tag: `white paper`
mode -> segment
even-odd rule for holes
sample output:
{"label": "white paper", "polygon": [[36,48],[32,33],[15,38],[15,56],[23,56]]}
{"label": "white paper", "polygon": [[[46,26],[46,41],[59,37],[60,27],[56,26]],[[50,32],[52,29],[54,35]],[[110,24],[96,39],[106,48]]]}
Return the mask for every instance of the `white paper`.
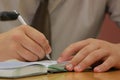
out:
{"label": "white paper", "polygon": [[17,68],[28,66],[33,65],[37,65],[37,64],[46,66],[47,68],[49,65],[56,64],[57,64],[57,61],[51,60],[38,61],[34,62],[29,62],[15,61],[11,61],[13,60],[10,61],[0,62],[0,69],[4,69]]}

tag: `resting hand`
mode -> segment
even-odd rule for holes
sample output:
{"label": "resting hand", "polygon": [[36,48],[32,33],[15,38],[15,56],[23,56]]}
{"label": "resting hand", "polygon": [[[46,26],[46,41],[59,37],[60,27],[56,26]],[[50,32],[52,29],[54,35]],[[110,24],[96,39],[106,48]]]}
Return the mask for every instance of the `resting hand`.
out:
{"label": "resting hand", "polygon": [[84,70],[94,64],[99,61],[101,61],[103,62],[95,67],[94,68],[94,72],[103,72],[108,70],[113,67],[118,68],[116,69],[120,69],[120,44],[116,44],[110,43],[109,42],[97,39],[89,39],[81,41],[80,41],[73,44],[66,48],[63,52],[58,60],[58,62],[67,61],[65,60],[70,60],[70,63],[66,65],[66,69],[70,71],[75,70],[73,71],[80,72]]}
{"label": "resting hand", "polygon": [[45,54],[49,54],[51,51],[51,49],[47,39],[46,39],[44,35],[31,27],[26,25],[22,25],[20,26],[19,26],[16,28],[4,33],[0,34],[0,61],[2,61],[12,59],[16,59],[24,61],[33,61],[40,60],[40,59],[44,58]]}

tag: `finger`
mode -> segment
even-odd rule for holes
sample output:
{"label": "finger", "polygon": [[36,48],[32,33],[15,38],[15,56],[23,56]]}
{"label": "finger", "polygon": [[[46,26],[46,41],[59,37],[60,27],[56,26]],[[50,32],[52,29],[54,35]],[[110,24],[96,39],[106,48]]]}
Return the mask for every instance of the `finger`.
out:
{"label": "finger", "polygon": [[25,29],[25,34],[35,41],[44,49],[46,53],[50,53],[51,52],[51,48],[48,41],[44,35],[40,32],[36,30],[35,29],[28,26],[24,27],[25,28],[24,31]]}
{"label": "finger", "polygon": [[36,43],[28,37],[26,35],[22,35],[22,39],[21,37],[17,39],[19,41],[17,42],[21,42],[20,43],[23,47],[27,49],[39,57],[39,59],[40,59],[44,58],[42,57],[45,56],[45,52],[44,51],[41,47],[41,46]]}
{"label": "finger", "polygon": [[73,65],[77,65],[79,63],[84,59],[92,52],[98,49],[99,49],[99,47],[94,45],[95,44],[91,44],[84,47],[84,48],[77,53],[71,61],[71,62]]}
{"label": "finger", "polygon": [[[63,58],[63,61],[69,61],[75,56],[71,56],[67,58],[64,60]],[[61,57],[56,61],[59,63],[62,61],[59,61]]]}
{"label": "finger", "polygon": [[[92,44],[90,45],[88,45],[86,46],[74,56],[68,65],[67,65],[66,64],[66,68],[69,70],[70,68],[70,70],[74,68],[73,67],[77,65],[90,53],[95,50],[99,48],[99,47]],[[71,69],[71,66],[68,66],[70,65],[73,65]]]}
{"label": "finger", "polygon": [[102,49],[97,49],[99,50],[96,50],[92,52],[84,59],[76,66],[75,65],[74,69],[76,72],[80,72],[89,67],[94,63],[98,61],[104,57],[105,57],[109,54],[107,53],[106,52],[106,51]]}
{"label": "finger", "polygon": [[115,62],[115,60],[111,57],[110,57],[100,65],[94,68],[94,72],[103,72],[107,71],[114,66]]}
{"label": "finger", "polygon": [[38,56],[35,55],[35,54],[21,46],[22,45],[19,45],[18,50],[16,52],[26,61],[37,61],[39,59]]}
{"label": "finger", "polygon": [[89,44],[89,42],[85,40],[78,42],[70,45],[70,46],[65,49],[58,59],[58,61],[60,61],[61,62],[66,60],[70,57],[74,55],[85,46]]}

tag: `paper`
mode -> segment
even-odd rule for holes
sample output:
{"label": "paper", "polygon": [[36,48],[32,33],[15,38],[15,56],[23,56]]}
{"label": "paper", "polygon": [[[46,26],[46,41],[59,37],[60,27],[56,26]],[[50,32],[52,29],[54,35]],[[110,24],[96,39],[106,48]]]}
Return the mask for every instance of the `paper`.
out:
{"label": "paper", "polygon": [[49,60],[45,60],[43,61],[32,62],[28,62],[16,61],[12,61],[0,62],[0,69],[4,69],[17,68],[28,66],[33,65],[37,65],[37,64],[46,66],[47,67],[50,65],[57,64],[57,61]]}

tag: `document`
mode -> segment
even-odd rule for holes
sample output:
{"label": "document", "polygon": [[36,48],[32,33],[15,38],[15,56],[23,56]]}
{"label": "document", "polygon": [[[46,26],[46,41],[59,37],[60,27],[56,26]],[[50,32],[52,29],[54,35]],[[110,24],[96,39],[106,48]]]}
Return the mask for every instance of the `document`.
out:
{"label": "document", "polygon": [[67,62],[60,63],[56,63],[58,62],[54,60],[47,60],[32,62],[24,62],[16,60],[8,60],[10,61],[0,62],[0,77],[9,78],[14,78],[25,77],[29,76],[38,75],[50,73],[59,72],[63,72],[67,71],[65,68],[65,64],[66,66]]}

